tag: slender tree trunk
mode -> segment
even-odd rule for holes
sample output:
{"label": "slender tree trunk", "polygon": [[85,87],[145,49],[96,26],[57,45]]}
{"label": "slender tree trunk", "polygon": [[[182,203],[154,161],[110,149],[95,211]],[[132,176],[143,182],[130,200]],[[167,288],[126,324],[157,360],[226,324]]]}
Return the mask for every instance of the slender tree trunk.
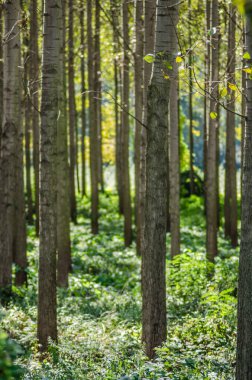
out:
{"label": "slender tree trunk", "polygon": [[[237,339],[237,355],[236,380],[252,380],[252,347],[251,343],[252,339],[252,260],[251,252],[252,240],[252,194],[251,190],[252,186],[252,135],[251,131],[252,125],[252,81],[248,76],[246,79],[246,118],[245,131],[243,173],[241,229],[241,240],[239,270],[238,299],[238,316]],[[252,7],[251,2],[247,0],[245,3],[246,17],[246,49],[252,58]],[[247,64],[251,67],[252,60],[250,59]]]}
{"label": "slender tree trunk", "polygon": [[[173,74],[171,78],[169,118],[170,124],[170,156],[169,163],[170,189],[169,193],[170,197],[170,221],[171,243],[171,258],[180,253],[180,168],[179,145],[179,112],[178,108],[179,104],[178,99],[178,90],[179,92],[178,83],[178,69],[175,63],[173,70]],[[178,13],[177,11],[172,20],[174,27],[172,33],[172,37],[177,50],[178,48],[178,44],[176,31],[176,27],[178,20]]]}
{"label": "slender tree trunk", "polygon": [[168,110],[170,86],[170,79],[165,78],[172,73],[165,66],[164,62],[167,61],[174,65],[173,58],[175,51],[174,42],[171,37],[173,28],[172,20],[177,8],[172,6],[174,4],[172,0],[157,0],[157,6],[155,56],[156,57],[153,67],[152,77],[148,89],[147,100],[147,143],[146,166],[146,195],[144,241],[144,247],[142,257],[142,285],[143,305],[142,309],[143,331],[142,336],[146,349],[146,353],[151,359],[155,353],[154,349],[162,343],[166,338],[166,293],[165,274],[166,252],[166,224],[167,210],[166,201],[168,172],[167,171],[167,141],[168,119]]}
{"label": "slender tree trunk", "polygon": [[81,164],[82,172],[82,196],[86,195],[86,148],[85,144],[86,128],[86,93],[85,95],[86,88],[85,65],[85,60],[84,56],[85,52],[85,48],[84,27],[84,8],[82,5],[80,13],[80,27],[81,49],[82,49],[81,56],[81,86],[82,90],[81,101],[81,124],[82,128],[81,147],[81,156],[82,166]]}
{"label": "slender tree trunk", "polygon": [[[194,169],[193,164],[194,166],[194,149],[193,128],[193,90],[192,86],[193,84],[192,57],[192,53],[190,50],[189,55],[189,63],[188,61],[189,67],[189,139],[190,161],[190,195],[194,194]],[[192,21],[191,10],[191,0],[188,0],[188,7],[189,11],[188,18],[188,25],[189,45],[189,49],[193,48],[192,47],[192,34],[191,25]]]}
{"label": "slender tree trunk", "polygon": [[[216,163],[217,153],[217,139],[218,117],[214,119],[210,116],[209,123],[209,131],[207,155],[207,184],[206,193],[207,201],[206,199],[207,207],[207,243],[206,241],[207,256],[210,261],[214,261],[214,259],[217,254],[217,228],[218,230],[217,221],[217,167]],[[218,55],[219,33],[218,29],[219,27],[219,19],[218,0],[212,0],[212,28],[216,28],[216,33],[211,38],[211,86],[210,90],[214,98],[218,98]],[[215,101],[211,99],[210,102],[210,115],[213,115],[212,113],[216,112],[216,105]]]}
{"label": "slender tree trunk", "polygon": [[60,65],[58,83],[58,104],[59,114],[57,126],[57,251],[58,255],[57,268],[57,285],[63,287],[68,287],[68,274],[71,267],[71,256],[70,233],[70,195],[69,190],[70,186],[69,181],[69,176],[68,155],[67,132],[67,123],[65,111],[66,105],[65,86],[65,36],[64,38],[65,31],[62,20],[64,13],[63,14],[64,1],[60,0],[61,4],[60,25],[59,23],[60,33],[60,48],[59,67]]}
{"label": "slender tree trunk", "polygon": [[76,148],[77,150],[76,141],[76,115],[75,94],[74,71],[74,44],[73,25],[74,21],[73,16],[74,9],[73,8],[73,0],[69,0],[69,62],[68,66],[69,84],[68,98],[69,100],[69,121],[70,143],[70,200],[71,214],[71,218],[74,223],[77,223],[76,197],[75,180],[75,174],[77,162],[76,159]]}
{"label": "slender tree trunk", "polygon": [[39,234],[39,140],[40,136],[39,125],[39,111],[38,113],[39,105],[39,64],[38,41],[38,28],[37,11],[38,13],[37,4],[37,0],[30,1],[31,26],[30,27],[30,74],[30,102],[32,105],[30,104],[32,116],[31,117],[33,136],[33,161],[35,185],[35,203],[36,225],[36,231],[37,237]]}
{"label": "slender tree trunk", "polygon": [[[235,139],[235,114],[231,112],[227,112],[226,129],[226,160],[225,183],[225,202],[224,206],[225,218],[225,233],[226,237],[230,238],[233,247],[236,247],[238,242],[237,229],[237,199],[236,176],[236,162]],[[235,42],[236,18],[236,8],[230,3],[229,10],[230,15],[229,20],[229,29],[228,52],[228,60],[227,67],[228,83],[235,84],[235,50],[236,46]],[[234,113],[235,109],[235,93],[228,87],[228,92],[231,99],[229,103],[229,107]]]}
{"label": "slender tree trunk", "polygon": [[90,146],[90,163],[91,185],[91,227],[93,235],[98,233],[98,206],[99,202],[98,187],[98,163],[97,144],[98,138],[97,123],[95,122],[94,87],[94,73],[93,62],[94,58],[93,43],[92,20],[92,0],[87,0],[87,22],[88,54],[88,74],[89,96],[89,124]]}
{"label": "slender tree trunk", "polygon": [[[244,151],[245,131],[245,118],[241,118],[241,174],[240,179],[241,183],[240,188],[240,199],[242,199],[242,180],[243,176],[244,158]],[[246,99],[245,95],[246,85],[246,74],[243,69],[242,72],[242,92],[241,107],[241,111],[242,115],[245,115],[246,109]],[[243,23],[243,53],[245,53],[245,27]],[[246,63],[244,59],[243,66],[244,68]]]}
{"label": "slender tree trunk", "polygon": [[57,161],[57,123],[59,107],[59,87],[58,83],[60,76],[60,25],[62,21],[61,4],[61,0],[44,0],[43,38],[42,81],[41,120],[40,161],[40,219],[39,276],[38,311],[38,338],[41,352],[47,349],[49,336],[53,341],[57,340],[57,322],[56,299],[56,251],[57,231],[56,227],[57,203],[57,192],[52,190],[57,188]]}
{"label": "slender tree trunk", "polygon": [[118,106],[120,102],[120,90],[119,92],[120,84],[120,62],[118,57],[119,49],[119,39],[118,35],[119,25],[118,15],[119,11],[116,0],[111,0],[111,13],[113,25],[113,33],[114,55],[114,93],[115,125],[115,164],[116,184],[117,190],[119,197],[119,212],[123,214],[123,195],[122,172],[122,155],[121,132],[121,112]]}
{"label": "slender tree trunk", "polygon": [[131,208],[130,181],[129,164],[129,114],[128,116],[129,108],[129,57],[128,53],[129,41],[129,27],[128,4],[128,0],[123,0],[122,10],[123,26],[123,43],[124,47],[123,70],[123,76],[122,103],[125,110],[122,113],[122,127],[123,155],[122,153],[123,161],[123,201],[124,223],[124,241],[126,247],[130,245],[132,241],[132,231]]}
{"label": "slender tree trunk", "polygon": [[[145,214],[145,207],[146,185],[146,151],[147,137],[146,128],[142,127],[141,130],[140,153],[140,165],[139,188],[139,213],[138,217],[139,225],[138,232],[139,236],[136,238],[139,240],[138,245],[140,244],[140,254],[142,254],[144,236]],[[144,0],[144,57],[148,54],[153,54],[154,52],[155,26],[156,16],[156,0]],[[142,118],[144,126],[147,124],[147,90],[151,75],[151,65],[144,61],[144,80],[143,87],[144,85],[143,98],[143,116]]]}
{"label": "slender tree trunk", "polygon": [[95,110],[97,122],[97,135],[98,139],[97,143],[98,145],[97,149],[98,153],[98,180],[100,184],[102,192],[104,189],[103,167],[102,146],[102,121],[101,106],[102,102],[101,73],[101,68],[100,45],[100,0],[96,0],[95,4],[95,55],[94,53],[95,60],[94,77],[95,95],[96,99],[95,104]]}
{"label": "slender tree trunk", "polygon": [[139,187],[140,165],[140,153],[141,131],[141,126],[143,106],[143,45],[143,33],[144,29],[143,10],[143,0],[135,0],[135,36],[136,40],[135,55],[135,115],[136,119],[135,128],[135,220],[137,236],[137,254],[141,255],[140,254],[140,233],[137,232],[141,229],[139,217]]}
{"label": "slender tree trunk", "polygon": [[18,23],[21,17],[21,10],[19,1],[8,1],[4,7],[5,25],[3,51],[4,66],[3,79],[3,114],[1,144],[1,177],[3,195],[2,200],[2,222],[0,226],[1,248],[0,284],[1,288],[5,288],[8,293],[11,289],[12,278],[12,260],[19,266],[16,276],[16,284],[20,285],[26,282],[26,268],[27,264],[26,255],[25,209],[23,171],[22,122],[21,123],[20,112],[21,84],[19,68],[20,64],[20,36],[18,27]]}
{"label": "slender tree trunk", "polygon": [[[24,100],[25,126],[25,156],[26,178],[26,186],[27,208],[27,220],[29,224],[33,224],[33,204],[32,200],[31,177],[31,109],[30,102],[28,96],[29,71],[30,59],[29,55],[32,54],[29,52],[24,55],[24,84],[25,88],[24,93]],[[24,38],[24,42],[27,47],[29,46],[28,40]]]}

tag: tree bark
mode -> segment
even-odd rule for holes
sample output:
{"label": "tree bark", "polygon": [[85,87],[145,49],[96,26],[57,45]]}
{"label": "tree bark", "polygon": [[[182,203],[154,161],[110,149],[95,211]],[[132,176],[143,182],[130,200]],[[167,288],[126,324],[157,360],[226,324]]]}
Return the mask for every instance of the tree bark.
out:
{"label": "tree bark", "polygon": [[[231,112],[227,112],[226,127],[226,160],[225,183],[225,201],[224,205],[225,223],[225,236],[230,238],[232,246],[236,247],[238,243],[237,222],[237,192],[236,169],[235,131],[235,114]],[[228,48],[227,79],[228,83],[235,84],[235,65],[236,61],[235,56],[235,50],[236,46],[235,41],[236,19],[236,9],[231,3],[229,9],[229,27]],[[235,93],[228,86],[227,90],[230,97],[229,108],[231,111],[235,112]]]}
{"label": "tree bark", "polygon": [[135,55],[135,115],[136,119],[135,128],[135,219],[137,239],[137,254],[140,255],[140,233],[138,232],[141,228],[140,224],[139,211],[139,204],[140,200],[139,187],[140,165],[140,152],[142,112],[143,112],[143,46],[144,48],[143,41],[144,22],[143,17],[143,0],[135,0],[135,36],[136,40]]}
{"label": "tree bark", "polygon": [[89,124],[90,146],[90,164],[91,186],[91,228],[93,234],[97,234],[99,226],[98,225],[98,207],[99,203],[98,184],[98,159],[97,146],[98,136],[97,123],[95,122],[94,87],[94,69],[93,65],[94,57],[93,41],[92,22],[92,0],[87,0],[87,22],[88,54],[88,75],[89,97]]}
{"label": "tree bark", "polygon": [[132,225],[130,185],[129,160],[129,94],[129,54],[128,50],[129,44],[129,27],[128,4],[128,0],[123,0],[122,8],[123,22],[123,47],[124,51],[122,81],[123,81],[122,98],[122,103],[125,111],[122,112],[122,139],[123,155],[122,153],[123,161],[123,202],[124,224],[124,241],[126,247],[130,245],[132,241]]}
{"label": "tree bark", "polygon": [[[192,89],[193,84],[192,57],[192,51],[190,50],[189,53],[189,58],[188,62],[189,66],[189,139],[190,161],[190,195],[194,194],[194,148],[193,127],[193,87]],[[191,25],[192,21],[191,10],[192,3],[191,5],[191,0],[188,0],[188,11],[189,9],[188,18],[188,27],[189,45],[189,49],[191,49],[192,49],[192,34]]]}
{"label": "tree bark", "polygon": [[[143,242],[144,238],[145,212],[146,181],[146,148],[147,140],[146,129],[142,125],[141,130],[140,153],[140,165],[139,188],[139,212],[138,219],[139,223],[138,234],[138,246],[140,246],[139,251],[142,256]],[[156,0],[145,0],[144,5],[144,56],[154,53],[155,28],[156,14]],[[148,124],[147,123],[147,95],[148,85],[150,80],[151,74],[151,65],[144,61],[144,80],[143,87],[144,85],[143,98],[143,113],[142,120],[144,125]]]}
{"label": "tree bark", "polygon": [[37,8],[37,0],[32,0],[30,4],[31,23],[30,28],[30,79],[29,77],[30,83],[30,104],[32,114],[31,118],[33,137],[33,163],[34,171],[35,193],[35,203],[36,225],[36,231],[37,237],[39,234],[39,138],[40,140],[39,121],[40,123],[38,110],[39,108],[39,64],[38,41],[38,31]]}
{"label": "tree bark", "polygon": [[[251,253],[252,239],[252,194],[251,190],[252,184],[252,135],[251,131],[252,125],[252,80],[247,76],[246,81],[246,118],[244,140],[243,180],[241,226],[241,240],[239,270],[238,297],[238,316],[237,341],[236,380],[252,380],[252,348],[251,344],[252,336],[252,259]],[[247,0],[245,3],[246,21],[246,29],[245,33],[246,43],[246,49],[252,58],[252,7],[251,2]],[[247,64],[251,66],[252,60],[250,59]]]}
{"label": "tree bark", "polygon": [[[179,92],[178,83],[179,80],[178,75],[178,68],[175,63],[173,70],[173,75],[171,75],[170,102],[169,114],[170,128],[170,147],[169,170],[169,175],[170,179],[169,183],[170,187],[169,195],[170,199],[169,201],[170,207],[169,209],[170,215],[171,249],[171,258],[180,253],[180,171],[179,142],[179,112],[178,108],[179,104],[178,99],[178,90]],[[174,27],[172,31],[172,37],[177,51],[178,45],[176,29],[178,21],[178,11],[172,20]]]}
{"label": "tree bark", "polygon": [[61,0],[44,0],[43,39],[42,79],[41,120],[40,161],[40,218],[39,275],[38,310],[38,338],[41,351],[45,351],[48,346],[48,338],[57,341],[57,323],[56,300],[56,253],[57,231],[56,227],[57,203],[57,185],[56,181],[57,175],[57,123],[59,108],[59,88],[58,83],[60,76],[60,24],[62,21],[61,4]]}
{"label": "tree bark", "polygon": [[[214,261],[214,259],[217,254],[217,196],[217,167],[216,163],[217,157],[217,140],[218,118],[219,117],[213,118],[209,115],[209,130],[207,154],[207,186],[206,190],[207,220],[207,242],[206,240],[207,257],[210,261]],[[216,28],[216,33],[211,36],[211,77],[210,90],[214,98],[218,98],[218,63],[219,27],[219,19],[218,0],[212,0],[212,28]],[[216,111],[216,103],[212,98],[210,101],[210,115]]]}
{"label": "tree bark", "polygon": [[82,196],[86,195],[86,148],[85,144],[86,128],[86,93],[85,95],[86,88],[85,65],[85,60],[84,56],[85,52],[85,48],[84,27],[84,8],[82,5],[80,13],[80,27],[81,49],[82,49],[81,56],[81,86],[82,90],[81,101],[81,124],[82,128],[81,147],[81,158],[82,166],[81,164],[82,172]]}
{"label": "tree bark", "polygon": [[60,29],[60,48],[59,67],[60,65],[58,83],[58,105],[59,113],[57,127],[57,251],[58,255],[57,266],[57,284],[61,287],[68,287],[68,274],[71,267],[71,256],[70,233],[70,194],[69,190],[70,186],[69,181],[69,174],[68,155],[67,132],[67,123],[65,110],[66,106],[65,77],[65,36],[64,38],[65,31],[62,20],[64,16],[63,9],[65,1],[61,0],[61,10],[59,27]]}
{"label": "tree bark", "polygon": [[148,87],[147,100],[147,143],[146,166],[146,194],[144,240],[144,247],[142,257],[142,294],[143,298],[142,311],[142,317],[143,327],[142,338],[145,345],[146,353],[151,359],[155,354],[155,347],[159,346],[166,338],[166,291],[165,274],[166,252],[166,227],[167,207],[166,202],[168,169],[167,168],[167,142],[168,120],[168,111],[170,87],[170,71],[165,65],[167,61],[173,65],[175,51],[174,42],[171,37],[174,26],[172,22],[176,9],[172,0],[157,0],[157,7],[155,53],[155,58],[151,80]]}
{"label": "tree bark", "polygon": [[73,0],[69,0],[69,55],[68,71],[69,81],[69,89],[68,93],[69,105],[69,123],[70,145],[70,200],[71,214],[71,218],[74,223],[77,223],[76,197],[75,180],[75,174],[77,162],[76,161],[76,148],[77,150],[76,141],[76,115],[75,94],[74,71],[74,45],[73,41],[74,37],[73,32],[73,25],[74,21],[73,16],[74,9],[73,8]]}

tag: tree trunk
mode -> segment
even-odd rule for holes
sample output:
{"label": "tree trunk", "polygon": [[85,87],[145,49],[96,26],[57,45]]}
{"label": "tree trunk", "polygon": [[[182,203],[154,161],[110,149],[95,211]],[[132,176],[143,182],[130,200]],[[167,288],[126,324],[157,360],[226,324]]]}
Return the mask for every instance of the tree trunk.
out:
{"label": "tree trunk", "polygon": [[1,139],[1,177],[3,195],[2,200],[2,222],[0,226],[1,246],[0,286],[9,293],[11,289],[12,278],[12,260],[19,266],[16,275],[16,284],[20,285],[26,282],[26,268],[27,264],[26,253],[25,209],[23,174],[22,122],[20,116],[21,81],[19,69],[20,63],[20,36],[18,26],[18,22],[21,16],[21,10],[19,1],[8,1],[4,7],[5,25],[3,51],[4,66],[3,79],[3,117]]}
{"label": "tree trunk", "polygon": [[[251,252],[252,240],[252,194],[251,190],[252,186],[252,135],[251,131],[252,125],[252,81],[248,76],[246,79],[246,118],[244,140],[244,150],[242,196],[241,234],[240,260],[239,265],[238,300],[238,316],[237,339],[237,355],[236,380],[252,380],[252,347],[251,343],[252,339],[252,260]],[[251,2],[247,0],[245,3],[246,19],[246,49],[252,58],[252,9]],[[251,67],[252,60],[250,59],[247,64]]]}
{"label": "tree trunk", "polygon": [[[63,34],[65,34],[65,29],[63,26],[63,22],[60,22],[60,52],[59,63],[58,94],[58,100],[59,114],[57,126],[57,251],[58,255],[57,268],[57,285],[63,287],[68,287],[68,274],[71,267],[71,256],[70,233],[70,197],[69,190],[70,186],[69,181],[69,176],[68,155],[67,132],[67,123],[65,111],[66,106],[65,85],[65,38]],[[60,20],[63,20],[64,14],[63,9],[65,1],[61,0],[61,9]]]}
{"label": "tree trunk", "polygon": [[38,305],[38,338],[41,352],[47,349],[49,336],[53,341],[57,340],[57,322],[56,299],[56,249],[57,233],[56,229],[57,201],[57,192],[52,190],[57,188],[57,179],[57,123],[59,108],[59,100],[58,98],[60,86],[58,84],[61,72],[59,63],[60,61],[60,25],[62,21],[61,4],[61,0],[44,0],[43,39],[42,79],[41,120],[40,161],[40,227],[39,282]]}
{"label": "tree trunk", "polygon": [[70,200],[71,214],[71,218],[74,223],[77,223],[76,197],[75,180],[75,172],[77,163],[76,160],[76,148],[77,150],[76,141],[76,115],[75,94],[74,71],[74,46],[73,41],[74,37],[73,32],[73,22],[74,24],[73,15],[74,10],[73,7],[73,0],[69,0],[69,62],[68,66],[69,84],[68,98],[69,100],[69,121],[70,143]]}
{"label": "tree trunk", "polygon": [[141,229],[139,217],[139,187],[140,165],[140,148],[142,120],[143,104],[143,33],[144,29],[143,16],[143,0],[135,0],[135,36],[136,40],[135,55],[135,115],[136,119],[135,128],[135,219],[137,238],[137,254],[140,255],[140,233],[137,232]]}
{"label": "tree trunk", "polygon": [[142,257],[142,294],[143,298],[142,311],[143,331],[142,336],[148,357],[152,358],[155,353],[154,349],[162,343],[166,338],[166,291],[165,274],[166,252],[166,226],[167,208],[166,201],[168,172],[167,171],[167,142],[168,120],[168,110],[170,86],[170,70],[166,67],[165,62],[169,62],[173,65],[175,51],[174,42],[171,36],[174,27],[172,22],[173,16],[176,12],[176,7],[172,7],[173,3],[172,0],[157,0],[157,6],[155,56],[151,81],[148,88],[147,99],[147,143],[146,166],[146,198],[145,213],[144,246]]}
{"label": "tree trunk", "polygon": [[82,196],[86,195],[86,148],[85,144],[86,128],[86,95],[85,93],[86,89],[85,66],[85,61],[84,57],[85,51],[84,25],[84,8],[82,5],[80,13],[80,28],[81,48],[82,52],[81,53],[81,90],[82,93],[81,98],[81,124],[82,128],[81,147],[81,158],[82,166],[81,164],[82,172]]}
{"label": "tree trunk", "polygon": [[[139,251],[141,255],[142,253],[144,235],[145,213],[146,180],[146,145],[147,143],[146,128],[142,127],[141,128],[140,155],[140,165],[139,188],[139,211],[138,219],[139,223],[138,234],[138,246],[140,245]],[[156,0],[145,0],[144,7],[144,57],[148,54],[153,54],[154,52],[155,26],[156,16]],[[147,123],[147,90],[151,75],[151,65],[144,61],[144,80],[143,87],[144,85],[143,98],[143,117],[142,115],[143,124],[146,125]]]}
{"label": "tree trunk", "polygon": [[[194,194],[194,166],[193,168],[194,162],[194,149],[193,128],[193,83],[192,58],[192,54],[191,50],[189,52],[189,62],[188,60],[189,68],[189,139],[190,161],[190,195]],[[192,34],[191,25],[192,21],[191,10],[191,0],[189,0],[188,3],[188,7],[189,11],[188,16],[188,25],[189,45],[189,49],[191,49],[192,49]]]}
{"label": "tree trunk", "polygon": [[[235,139],[235,114],[231,112],[227,112],[226,129],[226,160],[225,183],[225,201],[224,205],[225,219],[225,236],[231,239],[231,243],[233,247],[236,247],[238,242],[237,229],[237,199],[236,176],[236,162]],[[236,8],[230,3],[229,10],[230,15],[229,18],[229,28],[228,51],[227,76],[228,83],[235,84],[235,48],[236,46],[235,41],[236,19]],[[228,87],[228,92],[230,97],[229,108],[231,111],[235,112],[235,93]]]}
{"label": "tree trunk", "polygon": [[[206,242],[207,256],[210,261],[214,261],[214,259],[217,254],[217,228],[218,230],[217,221],[217,167],[216,163],[217,155],[217,139],[218,117],[214,118],[209,115],[209,131],[207,155],[207,186],[206,190],[207,218],[207,240]],[[219,27],[219,19],[218,0],[212,0],[212,28],[216,28],[216,33],[211,36],[211,86],[210,90],[214,98],[218,98],[218,63]],[[210,115],[216,112],[216,103],[212,98],[210,101]]]}
{"label": "tree trunk", "polygon": [[101,73],[101,68],[100,45],[100,0],[95,0],[95,34],[94,38],[95,42],[94,50],[94,77],[95,95],[94,93],[96,99],[95,104],[95,117],[97,125],[97,134],[98,142],[97,140],[98,164],[98,180],[102,191],[104,191],[103,165],[102,152],[102,121],[101,106],[102,102]]}
{"label": "tree trunk", "polygon": [[128,5],[128,0],[123,0],[122,10],[123,20],[123,46],[124,50],[123,67],[123,76],[122,103],[125,111],[122,112],[122,137],[123,155],[122,153],[123,161],[123,201],[124,223],[124,241],[126,247],[130,245],[132,241],[132,232],[131,209],[130,180],[129,165],[129,100],[129,57],[128,53],[129,41],[129,28]]}
{"label": "tree trunk", "polygon": [[38,113],[39,105],[39,64],[38,41],[38,32],[37,9],[37,0],[30,1],[31,26],[30,27],[30,74],[30,102],[33,105],[30,105],[32,114],[31,118],[33,135],[33,159],[35,190],[35,203],[36,225],[36,231],[37,237],[39,234],[39,140],[40,136],[39,125],[39,111]]}
{"label": "tree trunk", "polygon": [[[170,199],[169,203],[170,205],[169,212],[170,210],[170,221],[171,243],[171,258],[180,253],[180,168],[179,145],[179,112],[178,108],[179,104],[178,99],[178,90],[179,92],[178,83],[179,80],[178,75],[178,69],[175,63],[173,70],[173,74],[171,77],[170,102],[170,112],[169,116],[170,126],[170,147],[169,170],[170,182],[169,180],[170,189],[169,193]],[[172,33],[172,37],[177,50],[178,48],[178,44],[176,30],[176,26],[178,22],[178,12],[174,16],[173,23],[174,27]]]}
{"label": "tree trunk", "polygon": [[98,233],[98,205],[99,201],[98,188],[98,163],[97,144],[98,138],[97,123],[95,122],[94,87],[94,75],[93,62],[94,58],[93,45],[92,20],[92,0],[87,0],[87,27],[88,49],[88,74],[89,96],[89,124],[90,146],[90,163],[91,185],[91,227],[93,235]]}

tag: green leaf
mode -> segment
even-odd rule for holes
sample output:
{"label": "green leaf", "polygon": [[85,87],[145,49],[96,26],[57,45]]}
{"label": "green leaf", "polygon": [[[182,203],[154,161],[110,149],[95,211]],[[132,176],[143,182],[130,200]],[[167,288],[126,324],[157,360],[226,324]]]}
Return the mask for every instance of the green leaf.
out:
{"label": "green leaf", "polygon": [[251,57],[249,53],[250,52],[245,52],[243,56],[243,58],[247,60],[251,59]]}
{"label": "green leaf", "polygon": [[155,56],[152,54],[147,54],[144,58],[144,60],[148,63],[153,63],[155,60]]}
{"label": "green leaf", "polygon": [[240,13],[243,14],[245,13],[245,0],[233,0],[233,4],[236,5]]}
{"label": "green leaf", "polygon": [[170,62],[166,61],[163,62],[163,63],[166,68],[170,70],[174,69],[173,68]]}
{"label": "green leaf", "polygon": [[222,97],[226,97],[228,92],[227,93],[227,89],[228,88],[225,87],[221,88],[219,92],[221,98]]}
{"label": "green leaf", "polygon": [[217,113],[215,112],[210,112],[210,118],[214,120],[215,119],[217,118]]}
{"label": "green leaf", "polygon": [[176,62],[179,63],[181,63],[183,60],[181,56],[177,56],[176,58]]}

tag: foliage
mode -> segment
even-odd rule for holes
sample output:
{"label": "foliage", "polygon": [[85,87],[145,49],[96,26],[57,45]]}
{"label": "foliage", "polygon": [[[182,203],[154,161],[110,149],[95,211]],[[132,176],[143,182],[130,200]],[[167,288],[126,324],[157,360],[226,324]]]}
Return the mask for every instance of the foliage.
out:
{"label": "foliage", "polygon": [[14,364],[14,362],[18,355],[22,354],[21,347],[13,340],[9,338],[6,333],[0,332],[0,379],[5,380],[20,379],[24,372],[20,365]]}
{"label": "foliage", "polygon": [[[237,270],[238,266],[237,250],[231,250],[228,242],[220,235],[220,255],[216,260],[214,276],[210,279],[207,275],[208,265],[205,259],[205,239],[203,211],[203,200],[195,196],[182,200],[181,205],[182,228],[181,245],[182,254],[171,261],[167,254],[167,288],[168,338],[164,345],[157,350],[157,359],[150,363],[144,355],[141,340],[140,260],[136,257],[134,244],[130,249],[123,249],[123,225],[121,216],[117,212],[117,198],[112,194],[104,194],[101,198],[101,233],[95,237],[91,235],[88,217],[89,199],[79,200],[79,226],[72,226],[73,258],[73,271],[70,276],[70,289],[58,289],[59,340],[58,345],[51,343],[48,355],[40,362],[36,338],[36,315],[38,245],[33,228],[29,228],[29,289],[14,289],[14,296],[12,304],[5,308],[0,327],[22,346],[21,356],[10,356],[14,361],[26,370],[22,378],[28,380],[46,379],[51,380],[103,380],[177,379],[181,380],[196,379],[232,379],[234,374],[235,348]],[[5,337],[0,342],[0,347],[13,347],[13,341]],[[170,241],[169,235],[167,241],[168,254]]]}

